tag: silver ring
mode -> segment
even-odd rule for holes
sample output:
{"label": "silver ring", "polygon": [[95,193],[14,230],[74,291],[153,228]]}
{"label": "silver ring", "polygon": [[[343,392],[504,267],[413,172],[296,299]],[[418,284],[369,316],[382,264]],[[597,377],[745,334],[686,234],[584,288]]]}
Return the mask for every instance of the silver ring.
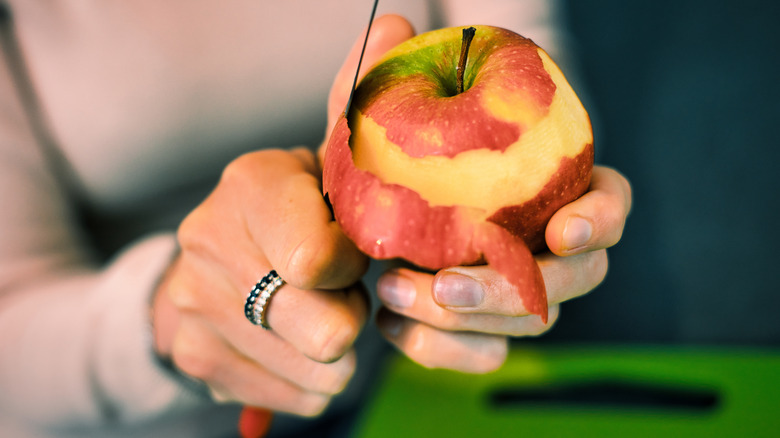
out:
{"label": "silver ring", "polygon": [[272,270],[267,274],[253,287],[248,296],[245,303],[245,315],[248,320],[255,325],[259,325],[266,330],[272,329],[267,323],[266,314],[271,298],[285,283],[275,270]]}

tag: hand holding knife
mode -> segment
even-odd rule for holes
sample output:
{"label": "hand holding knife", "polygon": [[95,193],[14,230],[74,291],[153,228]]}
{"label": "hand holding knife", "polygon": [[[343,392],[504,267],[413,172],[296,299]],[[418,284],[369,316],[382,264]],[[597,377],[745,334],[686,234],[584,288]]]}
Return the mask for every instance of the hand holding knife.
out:
{"label": "hand holding knife", "polygon": [[[239,433],[242,438],[260,438],[264,436],[268,433],[273,417],[272,411],[262,408],[247,406],[242,409],[239,419]],[[368,40],[378,3],[378,0],[374,0],[372,9],[364,41],[363,44],[349,98],[345,108],[345,115],[348,113],[358,80],[361,66]]]}

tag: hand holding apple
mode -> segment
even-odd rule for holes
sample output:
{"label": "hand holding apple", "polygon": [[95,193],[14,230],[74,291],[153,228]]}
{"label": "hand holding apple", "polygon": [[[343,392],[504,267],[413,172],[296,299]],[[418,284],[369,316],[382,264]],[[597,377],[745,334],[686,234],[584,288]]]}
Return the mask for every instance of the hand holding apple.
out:
{"label": "hand holding apple", "polygon": [[559,317],[560,303],[590,292],[603,280],[608,268],[607,249],[619,240],[631,202],[630,188],[625,178],[613,169],[595,166],[589,192],[556,212],[546,228],[547,241],[550,251],[534,255],[545,283],[550,316],[546,323],[526,309],[514,285],[488,265],[446,268],[434,274],[407,269],[393,269],[383,275],[378,282],[378,295],[384,306],[377,318],[377,323],[384,336],[402,352],[416,362],[430,368],[443,368],[472,373],[482,373],[494,370],[502,365],[509,347],[508,338],[540,335],[549,330]]}
{"label": "hand holding apple", "polygon": [[[588,189],[593,163],[593,138],[587,114],[555,63],[533,42],[507,30],[479,25],[469,50],[463,50],[462,28],[449,28],[420,35],[389,51],[361,81],[348,117],[338,119],[325,155],[323,186],[333,206],[337,222],[362,251],[376,258],[402,258],[424,268],[435,270],[458,265],[487,263],[515,286],[526,309],[547,319],[548,301],[545,292],[544,281],[532,254],[545,248],[544,228],[557,210],[581,196]],[[462,78],[463,92],[459,91],[458,78]],[[460,54],[467,51],[468,63]]]}

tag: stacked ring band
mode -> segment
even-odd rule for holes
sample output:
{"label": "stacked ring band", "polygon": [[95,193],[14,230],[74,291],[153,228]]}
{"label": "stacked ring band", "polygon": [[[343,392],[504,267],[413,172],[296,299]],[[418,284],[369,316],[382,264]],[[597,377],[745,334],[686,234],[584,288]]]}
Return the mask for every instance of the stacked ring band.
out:
{"label": "stacked ring band", "polygon": [[270,303],[270,299],[277,290],[282,287],[285,283],[275,270],[272,270],[262,278],[252,289],[249,294],[245,303],[245,315],[248,320],[256,325],[260,325],[263,329],[267,330],[271,329],[267,322],[266,315],[267,309]]}

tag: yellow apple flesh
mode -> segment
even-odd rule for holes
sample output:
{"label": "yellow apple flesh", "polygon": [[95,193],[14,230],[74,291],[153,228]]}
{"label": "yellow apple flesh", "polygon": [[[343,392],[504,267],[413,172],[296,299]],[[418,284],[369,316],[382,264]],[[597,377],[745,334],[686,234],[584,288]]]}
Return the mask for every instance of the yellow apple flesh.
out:
{"label": "yellow apple flesh", "polygon": [[555,211],[587,191],[593,162],[593,139],[588,115],[559,69],[546,53],[529,40],[505,29],[477,25],[464,75],[465,90],[461,93],[453,92],[461,41],[461,28],[448,28],[420,35],[389,51],[359,84],[350,113],[338,121],[327,146],[322,187],[332,203],[336,219],[359,248],[374,258],[402,258],[428,269],[487,262],[518,288],[526,308],[546,320],[547,305],[543,281],[531,253],[544,250],[544,228]]}

